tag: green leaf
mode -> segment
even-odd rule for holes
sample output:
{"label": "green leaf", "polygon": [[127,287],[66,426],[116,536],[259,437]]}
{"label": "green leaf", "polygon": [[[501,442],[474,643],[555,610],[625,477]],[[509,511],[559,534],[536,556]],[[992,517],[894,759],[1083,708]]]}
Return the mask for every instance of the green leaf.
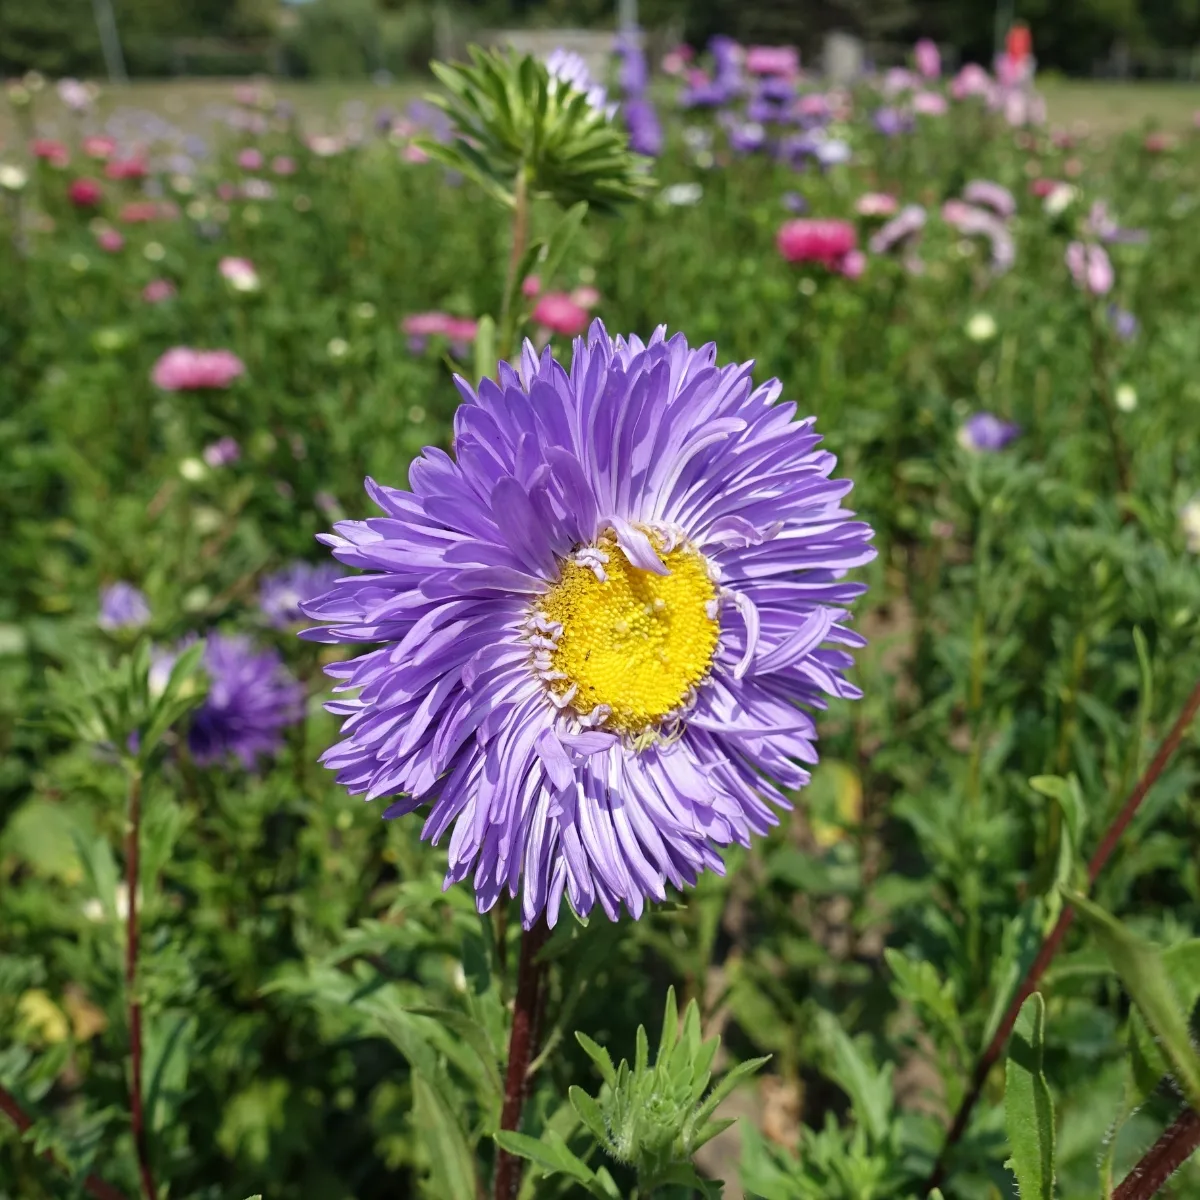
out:
{"label": "green leaf", "polygon": [[582,227],[588,211],[588,203],[581,200],[569,208],[563,215],[547,240],[544,255],[539,267],[545,286],[551,286],[560,268],[567,251]]}
{"label": "green leaf", "polygon": [[1065,897],[1089,926],[1105,950],[1123,984],[1165,1053],[1177,1082],[1189,1104],[1200,1111],[1200,1060],[1191,1042],[1187,1021],[1159,950],[1135,937],[1114,917],[1081,895],[1068,892]]}
{"label": "green leaf", "polygon": [[599,1144],[606,1147],[609,1143],[609,1135],[600,1106],[592,1096],[577,1086],[571,1086],[568,1093],[571,1104],[583,1123],[593,1135]]}
{"label": "green leaf", "polygon": [[100,902],[106,921],[116,922],[118,917],[116,903],[117,898],[118,872],[112,852],[106,839],[86,833],[77,826],[71,826],[71,835],[79,860],[83,864],[91,895]]}
{"label": "green leaf", "polygon": [[607,1200],[614,1195],[600,1180],[583,1161],[573,1154],[559,1135],[547,1130],[542,1140],[514,1131],[500,1131],[493,1135],[496,1142],[505,1151],[531,1162],[548,1174],[563,1174],[585,1186],[590,1194]]}
{"label": "green leaf", "polygon": [[1087,822],[1087,807],[1077,778],[1073,775],[1067,778],[1049,775],[1031,777],[1030,785],[1035,791],[1055,801],[1061,809],[1069,831],[1073,848],[1076,853],[1081,845]]}
{"label": "green leaf", "polygon": [[497,364],[496,339],[496,323],[490,315],[485,315],[479,318],[474,349],[474,359],[475,383],[492,375],[496,370]]}
{"label": "green leaf", "polygon": [[825,1051],[824,1073],[844,1090],[851,1100],[855,1115],[873,1142],[880,1143],[886,1140],[893,1099],[890,1063],[876,1071],[841,1027],[836,1018],[825,1009],[817,1014],[816,1029]]}
{"label": "green leaf", "polygon": [[150,1127],[156,1132],[166,1129],[175,1121],[184,1100],[192,1047],[198,1025],[197,1018],[190,1012],[175,1010],[156,1015],[147,1022],[145,1059],[143,1065],[143,1082]]}
{"label": "green leaf", "polygon": [[608,1052],[605,1048],[600,1046],[587,1035],[577,1031],[575,1035],[577,1042],[593,1061],[599,1070],[604,1081],[611,1086],[616,1086],[616,1073]]}
{"label": "green leaf", "polygon": [[1044,1041],[1044,1002],[1040,993],[1035,993],[1026,1000],[1019,1013],[1009,1045],[1006,1067],[1005,1123],[1012,1154],[1011,1165],[1017,1178],[1021,1200],[1053,1200],[1055,1169],[1055,1133],[1053,1103],[1042,1069]]}
{"label": "green leaf", "polygon": [[477,1190],[473,1153],[458,1122],[445,1106],[439,1094],[418,1071],[412,1077],[414,1126],[421,1136],[430,1163],[430,1181],[433,1194],[446,1200],[476,1200]]}
{"label": "green leaf", "polygon": [[[1139,1100],[1143,1100],[1159,1086],[1163,1076],[1170,1072],[1171,1067],[1160,1045],[1139,1011],[1135,1010],[1130,1017],[1130,1034],[1132,1062]],[[1200,939],[1192,939],[1161,951],[1161,959],[1184,1014],[1190,1016],[1200,1001]]]}
{"label": "green leaf", "polygon": [[435,1020],[460,1037],[477,1055],[484,1069],[486,1081],[496,1096],[503,1096],[503,1084],[500,1073],[497,1054],[489,1036],[483,1026],[469,1016],[455,1010],[433,1006],[409,1006],[406,1011]]}

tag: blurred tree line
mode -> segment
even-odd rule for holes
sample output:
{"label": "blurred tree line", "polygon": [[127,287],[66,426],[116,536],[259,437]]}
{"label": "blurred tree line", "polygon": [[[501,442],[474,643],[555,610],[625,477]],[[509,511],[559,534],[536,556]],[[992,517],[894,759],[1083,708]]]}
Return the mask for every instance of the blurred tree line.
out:
{"label": "blurred tree line", "polygon": [[[278,68],[292,74],[348,78],[386,70],[394,74],[421,70],[436,48],[464,40],[474,29],[521,24],[552,26],[612,25],[618,0],[234,0],[111,0],[131,75],[182,73],[235,74]],[[825,33],[837,28],[858,33],[870,42],[902,44],[924,34],[958,50],[961,59],[990,60],[996,31],[997,0],[638,0],[641,23],[651,29],[668,29],[699,45],[719,31],[747,41],[796,43],[811,62]],[[999,0],[1006,11],[1030,24],[1040,65],[1075,74],[1090,74],[1098,63],[1123,56],[1136,64],[1159,59],[1159,69],[1200,47],[1200,0]],[[0,76],[35,68],[51,75],[103,75],[103,64],[92,0],[0,0]]]}

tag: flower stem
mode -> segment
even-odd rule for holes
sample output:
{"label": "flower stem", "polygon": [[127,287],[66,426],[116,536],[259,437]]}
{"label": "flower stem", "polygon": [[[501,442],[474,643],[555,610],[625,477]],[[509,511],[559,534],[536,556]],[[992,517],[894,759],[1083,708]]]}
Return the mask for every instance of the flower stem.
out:
{"label": "flower stem", "polygon": [[137,996],[138,938],[138,892],[140,857],[140,835],[142,780],[141,771],[135,771],[131,778],[128,801],[126,849],[127,929],[125,971],[126,998],[128,1003],[131,1070],[130,1103],[132,1130],[145,1200],[156,1200],[157,1195],[150,1166],[142,1093],[142,1039],[141,1006]]}
{"label": "flower stem", "polygon": [[1200,1146],[1200,1115],[1189,1108],[1182,1112],[1154,1145],[1133,1168],[1115,1191],[1112,1200],[1143,1200],[1154,1195]]}
{"label": "flower stem", "polygon": [[[1074,909],[1065,905],[1056,924],[1045,940],[1012,1000],[990,1043],[977,1062],[968,1088],[922,1194],[927,1194],[940,1185],[945,1177],[949,1153],[963,1136],[971,1113],[980,1096],[988,1074],[1002,1052],[1024,1002],[1036,989],[1039,981],[1058,951],[1074,919]],[[1172,758],[1200,707],[1200,682],[1196,683],[1174,724],[1122,808],[1109,826],[1088,865],[1088,885],[1095,882],[1143,800]],[[1130,1193],[1125,1199],[1152,1193]]]}
{"label": "flower stem", "polygon": [[[0,1086],[0,1111],[13,1122],[19,1133],[24,1134],[33,1126],[33,1120],[21,1107],[12,1094]],[[126,1200],[124,1193],[92,1174],[88,1174],[83,1181],[83,1190],[96,1200]],[[61,1166],[51,1150],[46,1150],[38,1157],[57,1166]]]}
{"label": "flower stem", "polygon": [[1121,434],[1119,420],[1110,386],[1105,363],[1105,349],[1100,317],[1097,310],[1093,310],[1091,317],[1091,337],[1094,385],[1104,417],[1111,446],[1116,480],[1119,492],[1129,495],[1132,485],[1129,455]]}
{"label": "flower stem", "polygon": [[517,276],[520,263],[524,256],[528,238],[528,226],[529,210],[527,172],[523,162],[518,171],[515,182],[511,248],[507,271],[499,325],[500,331],[499,355],[503,360],[511,357],[514,334],[516,296],[522,282]]}
{"label": "flower stem", "polygon": [[[543,967],[536,959],[550,932],[543,920],[522,934],[517,983],[500,1129],[516,1131],[520,1123],[530,1062],[534,1052],[541,1001]],[[515,1200],[520,1182],[522,1161],[500,1149],[497,1156],[493,1194],[494,1200]]]}

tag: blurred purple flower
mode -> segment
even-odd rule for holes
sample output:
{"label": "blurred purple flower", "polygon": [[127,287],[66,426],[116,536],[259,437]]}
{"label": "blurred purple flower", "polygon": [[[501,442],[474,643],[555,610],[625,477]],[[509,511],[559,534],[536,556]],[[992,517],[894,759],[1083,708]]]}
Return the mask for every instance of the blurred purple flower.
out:
{"label": "blurred purple flower", "polygon": [[988,180],[976,179],[967,183],[963,190],[963,198],[972,205],[981,205],[992,210],[1003,218],[1010,218],[1016,213],[1016,202],[1012,193],[1000,184]]}
{"label": "blurred purple flower", "polygon": [[808,211],[809,205],[807,200],[801,193],[794,191],[789,191],[784,193],[781,199],[784,208],[788,211],[795,214],[802,214]]}
{"label": "blurred purple flower", "polygon": [[870,239],[869,248],[873,253],[880,254],[906,246],[923,228],[927,219],[926,209],[918,205],[907,205],[900,212],[881,227]]}
{"label": "blurred purple flower", "polygon": [[224,436],[209,445],[203,450],[202,456],[205,462],[210,468],[217,469],[232,464],[240,458],[241,452],[239,443],[232,436]]}
{"label": "blurred purple flower", "polygon": [[1140,326],[1138,320],[1134,314],[1113,303],[1108,306],[1107,315],[1117,337],[1124,341],[1132,340],[1137,335]]}
{"label": "blurred purple flower", "polygon": [[913,121],[911,115],[893,107],[884,107],[877,109],[872,115],[871,120],[874,127],[878,132],[888,137],[894,137],[909,132],[913,129]]}
{"label": "blurred purple flower", "polygon": [[260,587],[260,608],[271,627],[282,628],[305,621],[300,605],[330,590],[343,573],[335,563],[316,565],[300,560],[265,578]]}
{"label": "blurred purple flower", "polygon": [[621,115],[629,134],[629,145],[634,152],[649,157],[658,157],[662,152],[664,139],[662,129],[654,106],[648,99],[641,97],[634,97],[625,101],[621,109]]}
{"label": "blurred purple flower", "polygon": [[304,691],[284,666],[281,656],[274,649],[256,651],[248,636],[211,633],[205,641],[204,666],[211,684],[206,700],[193,715],[188,736],[189,749],[197,764],[208,765],[235,755],[247,769],[252,769],[260,757],[274,755],[283,747],[282,730],[302,718]]}
{"label": "blurred purple flower", "polygon": [[1093,203],[1085,224],[1085,231],[1103,242],[1111,244],[1145,244],[1150,237],[1145,229],[1122,228],[1110,212],[1105,201],[1099,199]]}
{"label": "blurred purple flower", "polygon": [[981,412],[973,415],[959,430],[958,441],[963,448],[974,453],[990,453],[1002,450],[1021,433],[1020,425],[1005,421],[988,412]]}
{"label": "blurred purple flower", "polygon": [[1111,290],[1114,283],[1114,274],[1111,261],[1103,247],[1096,243],[1073,241],[1067,247],[1064,258],[1076,286],[1098,296],[1105,295]]}
{"label": "blurred purple flower", "polygon": [[151,620],[151,611],[145,596],[136,586],[124,581],[119,581],[101,589],[98,624],[101,629],[112,632],[124,629],[136,629],[144,627]]}

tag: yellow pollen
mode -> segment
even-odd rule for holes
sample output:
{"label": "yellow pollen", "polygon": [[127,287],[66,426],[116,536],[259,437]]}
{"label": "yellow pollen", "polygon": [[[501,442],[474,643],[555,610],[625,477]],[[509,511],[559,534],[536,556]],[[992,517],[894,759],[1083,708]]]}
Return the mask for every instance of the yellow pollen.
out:
{"label": "yellow pollen", "polygon": [[555,649],[550,652],[551,670],[563,674],[552,685],[560,696],[575,687],[570,703],[575,711],[585,715],[601,704],[612,710],[604,727],[623,733],[640,733],[680,707],[709,671],[718,640],[719,624],[708,612],[718,593],[700,553],[685,544],[658,556],[670,573],[662,576],[633,566],[611,537],[604,537],[598,548],[608,555],[603,583],[590,567],[569,560],[563,564],[560,579],[538,605],[543,616],[563,627]]}

